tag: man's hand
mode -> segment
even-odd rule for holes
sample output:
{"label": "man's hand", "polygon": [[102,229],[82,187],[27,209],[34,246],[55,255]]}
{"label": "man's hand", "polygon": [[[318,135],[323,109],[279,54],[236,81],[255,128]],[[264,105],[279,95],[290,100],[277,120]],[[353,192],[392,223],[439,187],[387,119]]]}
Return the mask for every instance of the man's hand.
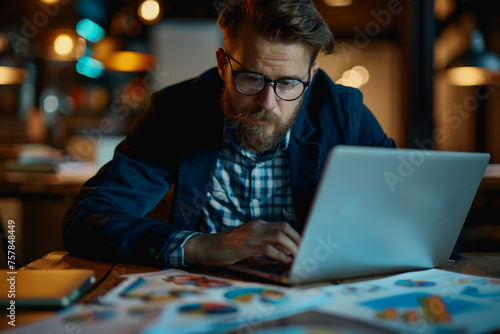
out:
{"label": "man's hand", "polygon": [[206,266],[229,265],[237,262],[248,257],[265,255],[276,260],[286,263],[291,261],[289,254],[296,256],[301,238],[299,234],[286,222],[269,223],[261,220],[256,220],[228,230],[213,234],[198,234],[189,238],[184,245],[184,262],[187,264],[201,264]]}

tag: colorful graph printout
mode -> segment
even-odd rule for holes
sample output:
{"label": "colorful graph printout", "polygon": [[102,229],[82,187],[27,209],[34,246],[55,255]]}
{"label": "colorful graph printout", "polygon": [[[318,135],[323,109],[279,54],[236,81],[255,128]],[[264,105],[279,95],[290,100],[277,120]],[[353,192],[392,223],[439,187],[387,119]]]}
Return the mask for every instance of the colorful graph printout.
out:
{"label": "colorful graph printout", "polygon": [[137,281],[120,294],[127,298],[139,298],[145,301],[162,303],[160,302],[171,302],[192,295],[197,295],[202,294],[202,292],[194,289],[187,289],[181,286],[173,288],[168,285],[164,280],[156,281],[151,281],[140,277]]}
{"label": "colorful graph printout", "polygon": [[[497,280],[491,278],[460,274],[437,269],[415,271],[370,281],[334,286],[330,287],[330,292],[336,297],[335,302],[321,309],[327,312],[352,318],[357,318],[365,322],[372,322],[379,326],[385,326],[401,332],[410,333],[477,333],[490,332],[496,329],[500,329],[500,286],[490,280]],[[374,291],[368,292],[372,285],[382,287]]]}
{"label": "colorful graph printout", "polygon": [[215,302],[205,302],[201,303],[197,303],[185,305],[179,308],[179,312],[185,314],[199,316],[213,315],[222,314],[234,313],[239,310],[235,307],[227,304]]}
{"label": "colorful graph printout", "polygon": [[330,328],[327,326],[307,326],[281,326],[279,327],[262,329],[254,331],[253,334],[278,334],[276,333],[283,334],[366,334],[363,332],[355,331],[347,329],[340,329],[338,330]]}
{"label": "colorful graph printout", "polygon": [[428,281],[407,279],[405,280],[398,280],[394,283],[397,285],[408,287],[423,287],[432,286],[436,285],[436,283]]}
{"label": "colorful graph printout", "polygon": [[238,289],[227,292],[224,296],[229,299],[241,303],[247,303],[253,300],[258,299],[258,301],[274,304],[278,304],[288,301],[288,296],[283,292],[275,289],[265,288],[241,288],[243,289]]}
{"label": "colorful graph printout", "polygon": [[[346,323],[358,322],[363,327],[373,325],[373,329],[384,332],[390,330],[401,333],[435,334],[452,333],[487,333],[500,330],[500,280],[486,277],[466,275],[435,269],[411,272],[379,279],[327,286],[319,288],[292,288],[226,279],[204,275],[197,275],[174,269],[164,271],[127,275],[122,283],[93,303],[72,305],[46,320],[9,329],[5,334],[46,333],[66,333],[69,328],[76,328],[81,333],[139,333],[143,334],[184,333],[216,333],[237,331],[248,333],[262,329],[265,322],[281,319],[285,317],[299,319],[298,313],[314,310],[327,318],[345,318]],[[322,327],[322,323],[309,324],[293,323],[297,325],[284,329],[279,333],[328,333],[329,326]],[[132,298],[123,291],[130,291],[138,296],[150,295],[158,297],[176,295],[180,297],[158,303],[146,298]],[[128,290],[139,280],[144,280],[148,283],[135,285],[137,289]],[[338,330],[342,333],[352,333],[352,331]],[[249,320],[258,319],[255,325]],[[435,284],[421,284],[428,281]]]}
{"label": "colorful graph printout", "polygon": [[65,321],[69,323],[89,323],[97,321],[109,321],[113,319],[116,315],[116,311],[111,308],[104,308],[99,310],[85,310],[80,312],[76,312],[76,313],[65,318]]}
{"label": "colorful graph printout", "polygon": [[188,286],[194,286],[204,288],[212,288],[227,287],[232,285],[228,280],[209,278],[205,276],[193,275],[173,275],[175,276],[170,276],[164,279],[166,282],[173,283],[177,285]]}

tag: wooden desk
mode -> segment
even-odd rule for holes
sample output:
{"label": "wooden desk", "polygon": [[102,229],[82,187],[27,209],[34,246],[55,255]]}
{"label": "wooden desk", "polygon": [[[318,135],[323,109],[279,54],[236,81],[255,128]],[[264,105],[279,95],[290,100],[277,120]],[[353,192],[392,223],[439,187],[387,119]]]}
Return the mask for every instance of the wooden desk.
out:
{"label": "wooden desk", "polygon": [[[21,269],[22,270],[53,269],[90,269],[94,270],[97,281],[94,288],[85,295],[82,299],[77,302],[81,303],[92,302],[99,296],[103,295],[124,280],[120,276],[126,274],[156,271],[161,270],[158,268],[154,268],[130,265],[105,263],[107,262],[92,261],[71,256],[66,252],[52,252],[42,258],[31,263]],[[500,278],[500,252],[494,253],[464,253],[462,260],[455,262],[450,262],[439,269],[441,269],[459,273]],[[45,319],[53,315],[56,311],[46,310],[28,311],[18,310],[16,317],[16,325],[21,326],[25,324]],[[0,329],[6,329],[8,325],[5,320],[0,323]],[[354,280],[346,280],[345,283],[360,281],[360,279]]]}

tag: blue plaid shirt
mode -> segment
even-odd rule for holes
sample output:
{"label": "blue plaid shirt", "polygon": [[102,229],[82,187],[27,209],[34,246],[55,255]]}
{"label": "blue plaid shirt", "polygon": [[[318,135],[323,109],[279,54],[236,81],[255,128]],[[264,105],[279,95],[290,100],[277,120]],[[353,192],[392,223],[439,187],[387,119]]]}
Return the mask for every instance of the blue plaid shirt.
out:
{"label": "blue plaid shirt", "polygon": [[172,234],[167,242],[166,261],[170,267],[180,267],[185,265],[183,259],[184,255],[183,245],[190,236],[201,232],[214,233],[238,226],[253,220],[260,219],[270,222],[286,221],[296,228],[295,213],[292,200],[289,170],[289,161],[287,151],[290,138],[290,130],[286,135],[281,143],[275,148],[257,155],[234,143],[230,129],[225,132],[224,145],[216,165],[216,169],[212,178],[212,185],[207,195],[207,199],[200,218],[199,228],[200,232],[184,231]]}

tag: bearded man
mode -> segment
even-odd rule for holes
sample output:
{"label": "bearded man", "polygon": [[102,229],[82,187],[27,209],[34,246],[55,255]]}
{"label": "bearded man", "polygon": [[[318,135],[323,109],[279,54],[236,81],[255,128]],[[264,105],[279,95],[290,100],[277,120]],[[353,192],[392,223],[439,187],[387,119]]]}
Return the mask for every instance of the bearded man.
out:
{"label": "bearded man", "polygon": [[[217,68],[211,69],[196,78],[163,89],[152,96],[150,108],[144,112],[115,152],[114,158],[87,182],[63,222],[64,247],[73,255],[109,261],[164,267],[182,267],[194,264],[213,266],[228,265],[253,256],[265,256],[286,263],[297,253],[303,227],[328,151],[336,145],[353,145],[395,147],[394,141],[388,138],[371,112],[364,106],[361,93],[355,89],[337,85],[319,68],[316,58],[319,53],[335,54],[335,42],[332,34],[311,0],[233,0],[226,2],[218,20],[224,39],[223,47],[216,50]],[[145,217],[172,187],[174,191],[168,221]]]}

